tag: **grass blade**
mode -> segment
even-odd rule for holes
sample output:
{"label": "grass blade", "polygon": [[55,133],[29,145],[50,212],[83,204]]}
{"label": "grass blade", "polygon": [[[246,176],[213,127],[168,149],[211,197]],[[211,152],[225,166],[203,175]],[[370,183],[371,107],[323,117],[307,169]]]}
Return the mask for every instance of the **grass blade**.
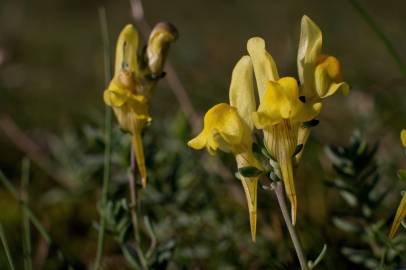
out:
{"label": "grass blade", "polygon": [[7,177],[5,176],[1,170],[0,171],[0,181],[11,194],[15,199],[21,203],[21,207],[26,210],[31,222],[32,222],[35,227],[49,244],[51,243],[51,238],[47,231],[43,226],[35,215],[32,211],[27,205],[24,201],[21,201],[18,193]]}
{"label": "grass blade", "polygon": [[372,29],[376,34],[383,44],[398,66],[402,74],[406,76],[406,67],[403,62],[400,56],[396,50],[393,44],[379,26],[374,20],[364,7],[357,1],[359,0],[349,0],[350,3],[353,7],[358,13]]}
{"label": "grass blade", "polygon": [[9,267],[11,270],[15,270],[14,264],[12,260],[11,255],[7,241],[5,236],[3,227],[1,223],[0,224],[0,237],[6,256]]}
{"label": "grass blade", "polygon": [[[32,254],[31,243],[30,220],[28,212],[27,207],[22,207],[22,217],[23,243],[24,270],[31,270],[33,269],[32,265],[31,252]],[[24,204],[28,204],[28,193],[27,188],[29,183],[30,163],[29,159],[25,158],[22,163],[22,178],[21,185],[22,189],[21,200]]]}
{"label": "grass blade", "polygon": [[[106,204],[108,199],[108,195],[110,183],[111,169],[111,148],[112,126],[112,112],[110,107],[106,106],[105,109],[105,145],[104,164],[103,181],[102,192],[101,207],[103,208]],[[105,9],[102,6],[99,10],[99,16],[103,43],[104,67],[105,86],[107,87],[111,78],[111,71],[110,48],[108,31],[108,27]],[[106,221],[102,214],[100,217],[100,226],[99,230],[98,239],[97,253],[95,261],[94,268],[96,270],[100,269],[101,260],[103,253],[105,238],[105,231]]]}

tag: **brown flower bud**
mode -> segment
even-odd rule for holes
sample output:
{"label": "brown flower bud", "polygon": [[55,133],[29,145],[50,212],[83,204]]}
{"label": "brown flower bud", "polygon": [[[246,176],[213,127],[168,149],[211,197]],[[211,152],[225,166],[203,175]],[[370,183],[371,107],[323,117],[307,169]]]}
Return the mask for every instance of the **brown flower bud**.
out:
{"label": "brown flower bud", "polygon": [[171,24],[166,22],[161,22],[156,24],[151,33],[149,39],[146,52],[146,55],[149,69],[153,75],[161,75],[163,67],[167,56],[167,52],[169,48],[170,43],[175,41],[177,39],[178,35],[177,29]]}

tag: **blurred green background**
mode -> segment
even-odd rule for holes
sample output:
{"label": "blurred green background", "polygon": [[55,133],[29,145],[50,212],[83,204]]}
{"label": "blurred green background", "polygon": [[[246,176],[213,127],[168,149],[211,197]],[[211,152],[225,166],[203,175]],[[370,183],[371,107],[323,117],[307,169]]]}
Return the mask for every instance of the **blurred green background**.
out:
{"label": "blurred green background", "polygon": [[[406,126],[405,75],[391,56],[382,41],[349,1],[294,0],[248,1],[239,0],[173,1],[145,0],[144,4],[145,18],[152,25],[160,21],[169,21],[177,27],[181,37],[171,48],[169,57],[197,112],[201,115],[214,104],[227,100],[231,71],[238,59],[246,53],[246,40],[255,35],[263,37],[278,66],[280,74],[296,76],[296,57],[301,16],[307,14],[322,28],[324,52],[336,56],[341,60],[345,79],[353,87],[350,96],[345,98],[339,94],[328,100],[320,117],[321,123],[313,132],[297,177],[300,208],[299,230],[308,229],[302,240],[311,257],[316,255],[325,241],[332,241],[331,255],[324,265],[334,269],[361,269],[335,254],[342,244],[331,240],[331,208],[338,199],[328,191],[322,181],[332,176],[331,166],[323,151],[326,144],[345,144],[357,128],[370,142],[381,141],[377,157],[384,186],[397,186],[396,169],[405,165],[399,140],[399,131]],[[106,8],[112,56],[116,37],[125,24],[134,22],[129,1],[85,1],[73,0],[43,1],[2,0],[0,4],[0,118],[3,124],[0,130],[0,169],[19,186],[20,160],[26,154],[6,134],[5,119],[11,119],[38,144],[40,151],[52,161],[51,169],[79,183],[68,190],[33,162],[30,190],[34,209],[55,239],[77,265],[77,269],[86,269],[94,258],[97,235],[91,223],[98,220],[96,205],[100,195],[101,177],[99,163],[87,171],[83,167],[92,166],[87,155],[82,155],[79,151],[103,154],[102,150],[87,143],[83,135],[83,125],[100,131],[104,109],[102,94],[104,87],[103,47],[98,14],[99,6]],[[201,154],[187,149],[184,144],[192,136],[176,98],[164,79],[155,90],[151,107],[153,122],[146,132],[147,165],[153,170],[150,185],[158,184],[147,191],[145,211],[154,216],[159,236],[163,239],[175,238],[179,246],[173,254],[172,269],[292,269],[296,259],[289,241],[279,247],[280,238],[286,236],[274,198],[269,192],[261,191],[259,202],[258,245],[250,244],[248,222],[242,190],[238,181],[227,180],[207,169],[201,167]],[[359,1],[392,43],[400,58],[406,60],[406,30],[405,2],[399,0],[371,1]],[[19,231],[20,217],[18,204],[0,187],[0,220],[4,225],[16,260],[21,256]],[[200,194],[192,202],[172,203],[170,199],[181,191],[164,188],[180,179],[186,180],[185,189],[192,194]],[[386,216],[393,216],[399,197],[400,187],[385,199]],[[112,261],[120,261],[120,251],[110,238],[106,253]],[[188,226],[170,230],[171,221],[161,225],[162,220],[183,218]],[[219,157],[232,174],[236,167],[231,157],[220,154]],[[45,269],[60,269],[56,265],[44,263]],[[33,231],[33,242],[40,242],[40,237]],[[335,260],[340,261],[345,268],[335,268]],[[220,238],[224,247],[215,248]],[[116,265],[105,269],[123,269]],[[173,174],[174,166],[179,166],[179,171]],[[210,225],[201,225],[205,218]],[[121,145],[128,147],[128,140]]]}

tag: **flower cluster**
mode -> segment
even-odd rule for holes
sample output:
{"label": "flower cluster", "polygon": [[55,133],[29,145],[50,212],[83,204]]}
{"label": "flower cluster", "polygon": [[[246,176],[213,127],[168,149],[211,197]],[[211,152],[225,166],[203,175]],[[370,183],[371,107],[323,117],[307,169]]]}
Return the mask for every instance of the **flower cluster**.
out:
{"label": "flower cluster", "polygon": [[[205,114],[203,131],[195,138],[188,142],[189,146],[195,149],[207,148],[208,152],[212,154],[218,149],[235,155],[238,168],[253,167],[260,171],[264,171],[264,166],[253,152],[253,133],[255,128],[263,131],[264,139],[264,145],[270,156],[269,163],[274,167],[274,172],[283,182],[291,207],[292,223],[296,222],[297,203],[294,179],[293,165],[300,160],[303,147],[309,135],[309,123],[320,113],[322,100],[340,90],[346,95],[349,91],[349,86],[342,81],[340,62],[333,56],[322,54],[322,33],[318,26],[308,17],[303,16],[301,26],[301,31],[297,61],[300,84],[294,77],[279,77],[276,65],[272,57],[266,50],[265,42],[262,38],[256,37],[249,39],[247,46],[248,55],[242,57],[238,62],[233,70],[229,94],[230,104],[222,103],[214,106]],[[256,229],[257,195],[257,187],[260,174],[246,175],[239,175],[245,192],[249,210],[252,239],[255,240]],[[259,101],[259,106],[257,106],[254,89],[255,78]]]}
{"label": "flower cluster", "polygon": [[123,130],[132,134],[132,145],[143,186],[145,187],[147,182],[147,174],[141,136],[142,129],[152,120],[149,114],[149,102],[152,91],[158,79],[163,77],[163,68],[169,46],[177,37],[177,31],[170,23],[158,23],[154,28],[150,35],[148,43],[145,51],[140,52],[140,40],[138,30],[132,25],[125,26],[119,36],[116,47],[115,69],[114,76],[108,87],[104,92],[104,101],[107,105],[112,107],[120,126]]}
{"label": "flower cluster", "polygon": [[[406,216],[406,192],[403,196],[396,213],[389,235],[390,239],[394,237],[402,221]],[[400,135],[402,144],[405,149],[406,147],[406,129],[403,129]],[[400,178],[405,179],[406,179],[406,171],[404,170],[400,170],[399,173]]]}

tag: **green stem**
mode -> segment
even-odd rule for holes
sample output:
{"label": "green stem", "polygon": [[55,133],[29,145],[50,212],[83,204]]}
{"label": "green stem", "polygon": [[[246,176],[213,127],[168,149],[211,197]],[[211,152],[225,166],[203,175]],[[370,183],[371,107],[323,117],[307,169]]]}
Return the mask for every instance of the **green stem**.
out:
{"label": "green stem", "polygon": [[[27,207],[22,207],[22,214],[23,224],[22,228],[23,232],[23,246],[24,268],[26,270],[33,270],[31,255],[32,251],[31,246],[31,237],[29,215]],[[28,192],[27,190],[29,182],[30,164],[29,159],[25,158],[22,163],[22,178],[21,185],[22,189],[21,200],[24,204],[28,205]]]}
{"label": "green stem", "polygon": [[[139,197],[136,180],[137,168],[135,154],[135,149],[131,148],[131,160],[130,158],[131,165],[129,173],[129,177],[130,197],[131,201],[130,202],[131,206],[130,210],[132,219],[133,229],[135,244],[135,250],[138,256],[141,266],[141,270],[148,270],[148,266],[144,254],[142,250],[138,217],[137,213],[140,208],[139,205]],[[132,147],[136,147],[134,144]]]}
{"label": "green stem", "polygon": [[15,270],[15,268],[14,264],[12,260],[11,253],[9,249],[8,243],[4,233],[4,230],[2,225],[0,222],[0,237],[6,256],[8,265],[11,270]]}
{"label": "green stem", "polygon": [[276,182],[272,182],[271,187],[275,193],[277,198],[278,203],[280,208],[286,225],[295,249],[302,270],[308,270],[307,262],[301,245],[299,239],[297,235],[294,227],[291,222],[289,215],[289,213],[286,202],[282,183],[280,181]]}
{"label": "green stem", "polygon": [[393,44],[374,20],[366,10],[366,9],[362,7],[360,3],[356,0],[349,0],[349,1],[353,7],[366,22],[372,29],[376,34],[383,44],[398,66],[403,75],[406,75],[406,67],[403,62],[400,56],[396,50]]}
{"label": "green stem", "polygon": [[[131,147],[131,166],[129,174],[129,183],[130,191],[131,207],[132,225],[133,223],[134,235],[135,241],[138,245],[140,241],[139,229],[137,213],[138,203],[138,191],[137,189],[135,177],[136,173],[136,168],[135,153],[134,155],[135,150]],[[131,146],[135,148],[135,145]]]}
{"label": "green stem", "polygon": [[[100,226],[98,234],[97,254],[96,257],[94,267],[95,270],[99,270],[100,269],[104,246],[105,240],[106,220],[103,212],[108,200],[108,196],[110,183],[111,173],[111,151],[112,129],[112,112],[110,107],[106,106],[105,109],[105,143],[104,164],[103,181],[102,194],[101,205]],[[99,15],[102,37],[103,41],[104,61],[104,70],[105,86],[107,86],[111,78],[111,69],[110,52],[109,54],[110,47],[109,42],[107,21],[106,14],[104,7],[99,9]]]}
{"label": "green stem", "polygon": [[382,251],[381,257],[380,260],[379,270],[384,270],[385,268],[385,259],[386,253],[386,249],[385,247]]}

